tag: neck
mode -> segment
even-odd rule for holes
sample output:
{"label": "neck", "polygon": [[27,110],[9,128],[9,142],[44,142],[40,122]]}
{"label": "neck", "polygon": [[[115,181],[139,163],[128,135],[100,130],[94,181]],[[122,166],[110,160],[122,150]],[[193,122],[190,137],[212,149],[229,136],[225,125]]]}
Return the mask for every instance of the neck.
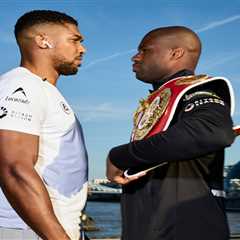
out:
{"label": "neck", "polygon": [[51,68],[49,64],[47,65],[48,64],[37,63],[39,64],[30,63],[29,61],[23,60],[22,59],[20,66],[25,68],[29,70],[31,72],[43,79],[45,79],[50,83],[53,85],[56,85],[57,81],[58,77],[59,79],[59,74],[57,73],[55,69]]}

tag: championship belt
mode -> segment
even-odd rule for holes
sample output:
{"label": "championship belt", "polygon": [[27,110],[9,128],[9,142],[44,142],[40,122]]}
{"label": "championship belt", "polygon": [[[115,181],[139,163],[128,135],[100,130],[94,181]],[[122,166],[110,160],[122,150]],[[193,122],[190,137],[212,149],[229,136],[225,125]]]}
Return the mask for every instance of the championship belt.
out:
{"label": "championship belt", "polygon": [[131,137],[131,141],[144,139],[151,136],[155,134],[166,130],[174,116],[177,107],[180,100],[186,92],[195,87],[212,82],[216,81],[221,82],[226,89],[227,95],[222,97],[228,102],[231,107],[231,114],[234,110],[234,102],[233,91],[232,87],[230,83],[227,79],[220,77],[215,77],[213,78],[206,75],[193,75],[191,76],[186,76],[170,80],[164,84],[157,90],[152,93],[145,99],[140,100],[140,103],[134,115],[134,124],[132,133]]}

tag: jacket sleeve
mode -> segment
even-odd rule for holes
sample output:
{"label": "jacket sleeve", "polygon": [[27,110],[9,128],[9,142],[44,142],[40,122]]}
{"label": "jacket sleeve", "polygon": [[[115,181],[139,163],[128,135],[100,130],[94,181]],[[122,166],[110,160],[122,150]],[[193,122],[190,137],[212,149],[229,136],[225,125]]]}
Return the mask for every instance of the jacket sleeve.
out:
{"label": "jacket sleeve", "polygon": [[112,163],[117,167],[123,170],[128,168],[145,167],[158,164],[164,162],[187,160],[193,159],[219,150],[231,145],[234,140],[234,133],[232,129],[233,124],[231,119],[229,106],[226,105],[222,100],[217,97],[212,97],[201,95],[184,102],[182,102],[177,118],[171,126],[165,131],[154,135],[148,138],[115,147],[110,150],[109,157]]}

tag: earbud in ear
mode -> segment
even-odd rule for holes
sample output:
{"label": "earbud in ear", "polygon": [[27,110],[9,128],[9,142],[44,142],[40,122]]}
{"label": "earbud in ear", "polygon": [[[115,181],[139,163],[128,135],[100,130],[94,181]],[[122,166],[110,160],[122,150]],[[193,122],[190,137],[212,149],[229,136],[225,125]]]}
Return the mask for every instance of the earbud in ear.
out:
{"label": "earbud in ear", "polygon": [[43,44],[44,44],[49,48],[53,48],[53,47],[47,40],[43,40]]}

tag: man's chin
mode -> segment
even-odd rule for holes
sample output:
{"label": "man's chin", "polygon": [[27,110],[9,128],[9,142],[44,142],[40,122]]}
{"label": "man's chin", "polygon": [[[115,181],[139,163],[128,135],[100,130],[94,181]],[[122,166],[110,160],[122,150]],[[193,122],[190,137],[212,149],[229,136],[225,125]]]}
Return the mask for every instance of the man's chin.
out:
{"label": "man's chin", "polygon": [[66,76],[70,75],[74,75],[77,74],[78,70],[78,67],[74,68],[68,69],[61,69],[60,74]]}
{"label": "man's chin", "polygon": [[136,79],[137,79],[142,82],[150,84],[152,84],[152,82],[147,79],[143,76],[141,76],[136,73]]}

